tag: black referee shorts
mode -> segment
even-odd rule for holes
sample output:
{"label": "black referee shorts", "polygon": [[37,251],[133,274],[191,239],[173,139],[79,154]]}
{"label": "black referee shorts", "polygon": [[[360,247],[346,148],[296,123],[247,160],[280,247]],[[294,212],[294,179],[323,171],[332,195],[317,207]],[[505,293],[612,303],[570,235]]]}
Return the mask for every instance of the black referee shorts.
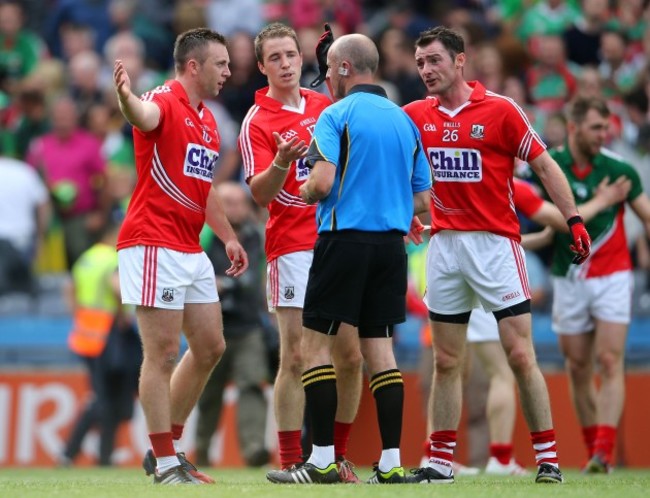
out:
{"label": "black referee shorts", "polygon": [[315,245],[313,261],[310,271],[303,310],[303,326],[325,333],[335,334],[339,323],[347,323],[358,327],[360,337],[391,337],[394,324],[404,322],[406,313],[407,260],[402,233],[397,231],[385,232],[366,232],[348,230],[339,232],[327,232],[320,235]]}

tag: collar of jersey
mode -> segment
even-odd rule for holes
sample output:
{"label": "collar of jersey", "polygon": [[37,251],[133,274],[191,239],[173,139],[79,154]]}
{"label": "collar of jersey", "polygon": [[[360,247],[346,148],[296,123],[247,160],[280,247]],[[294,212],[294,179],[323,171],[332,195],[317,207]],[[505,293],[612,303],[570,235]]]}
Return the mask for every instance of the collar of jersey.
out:
{"label": "collar of jersey", "polygon": [[[190,105],[189,98],[182,84],[177,80],[170,80],[165,83],[171,88],[173,94],[181,101],[186,105]],[[199,104],[197,111],[199,112],[204,108],[204,103],[201,101]]]}
{"label": "collar of jersey", "polygon": [[[255,96],[255,103],[261,107],[268,109],[275,112],[280,111],[285,105],[281,102],[268,96],[269,87],[267,86],[257,90]],[[300,87],[300,94],[303,99],[307,100],[308,96],[308,92],[304,89]]]}
{"label": "collar of jersey", "polygon": [[[475,102],[484,100],[486,95],[486,88],[478,81],[468,81],[467,83],[472,89],[469,99],[470,102]],[[427,99],[432,99],[432,107],[440,107],[440,102],[438,98],[434,96],[428,96]]]}
{"label": "collar of jersey", "polygon": [[347,95],[350,95],[354,93],[370,93],[381,96],[386,97],[388,96],[384,88],[378,85],[370,84],[357,84],[350,89]]}

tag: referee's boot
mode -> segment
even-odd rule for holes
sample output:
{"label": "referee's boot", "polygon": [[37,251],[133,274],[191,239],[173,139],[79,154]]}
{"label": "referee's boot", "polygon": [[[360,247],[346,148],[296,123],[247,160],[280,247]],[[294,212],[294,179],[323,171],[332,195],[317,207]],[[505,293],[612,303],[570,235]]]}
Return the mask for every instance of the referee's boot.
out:
{"label": "referee's boot", "polygon": [[325,468],[321,469],[310,463],[306,463],[301,465],[295,465],[286,470],[275,470],[267,473],[267,479],[271,482],[279,484],[331,484],[340,483],[341,481],[336,463],[333,462]]}

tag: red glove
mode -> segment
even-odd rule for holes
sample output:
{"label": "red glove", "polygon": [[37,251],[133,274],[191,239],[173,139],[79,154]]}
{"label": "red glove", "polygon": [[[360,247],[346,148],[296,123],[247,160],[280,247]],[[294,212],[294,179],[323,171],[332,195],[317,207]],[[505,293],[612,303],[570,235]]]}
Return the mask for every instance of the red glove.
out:
{"label": "red glove", "polygon": [[316,55],[319,66],[319,74],[310,84],[310,88],[316,88],[325,81],[328,68],[327,65],[327,53],[334,40],[334,38],[329,24],[325,23],[324,26],[325,31],[320,37],[316,47]]}
{"label": "red glove", "polygon": [[583,218],[579,215],[574,215],[567,221],[573,241],[573,245],[570,245],[570,250],[575,253],[572,263],[578,265],[583,263],[590,256],[591,240],[584,224]]}

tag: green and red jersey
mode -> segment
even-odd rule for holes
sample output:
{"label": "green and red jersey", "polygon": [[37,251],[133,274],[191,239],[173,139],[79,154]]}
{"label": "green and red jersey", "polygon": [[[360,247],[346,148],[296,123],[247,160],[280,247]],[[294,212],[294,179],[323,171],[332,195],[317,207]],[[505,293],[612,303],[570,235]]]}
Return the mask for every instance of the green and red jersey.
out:
{"label": "green and red jersey", "polygon": [[[571,264],[574,254],[568,247],[573,243],[570,233],[556,233],[554,240],[554,253],[551,273],[556,276],[567,276],[571,274],[580,278],[602,277],[620,271],[633,269],[628,248],[623,220],[625,203],[619,203],[600,212],[585,225],[592,240],[591,255],[586,262],[579,266]],[[594,158],[590,166],[581,170],[578,169],[567,145],[550,151],[551,156],[556,160],[566,176],[577,204],[583,204],[592,199],[599,185],[606,176],[611,183],[623,175],[632,181],[632,187],[625,202],[631,202],[644,191],[637,171],[619,156],[605,148]],[[539,179],[535,178],[536,182],[540,184]]]}

